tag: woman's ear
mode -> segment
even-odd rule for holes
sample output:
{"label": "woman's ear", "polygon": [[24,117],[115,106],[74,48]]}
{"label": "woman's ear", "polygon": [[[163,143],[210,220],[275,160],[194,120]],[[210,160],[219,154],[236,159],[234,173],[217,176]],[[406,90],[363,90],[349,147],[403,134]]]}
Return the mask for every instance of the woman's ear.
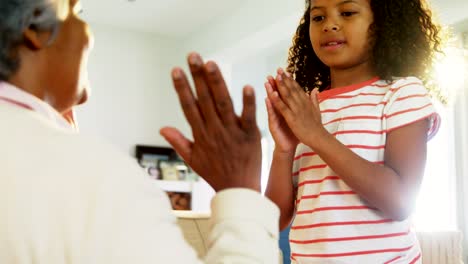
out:
{"label": "woman's ear", "polygon": [[49,38],[51,34],[49,33],[37,30],[34,26],[31,26],[24,30],[23,35],[24,41],[26,46],[31,49],[34,50],[38,50],[42,49],[46,47],[48,43],[48,38]]}

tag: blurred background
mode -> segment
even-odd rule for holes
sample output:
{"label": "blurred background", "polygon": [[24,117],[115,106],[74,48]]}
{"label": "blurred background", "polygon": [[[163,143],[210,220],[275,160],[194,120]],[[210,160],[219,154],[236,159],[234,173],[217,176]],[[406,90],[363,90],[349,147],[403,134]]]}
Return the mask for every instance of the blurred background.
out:
{"label": "blurred background", "polygon": [[[304,0],[239,0],[235,1],[217,0],[98,0],[83,0],[83,18],[89,22],[95,34],[95,46],[89,65],[92,90],[90,101],[78,109],[78,122],[82,133],[100,137],[115,144],[123,151],[134,157],[136,145],[168,147],[158,131],[163,125],[171,125],[179,128],[189,136],[190,132],[180,108],[170,78],[170,69],[175,66],[186,66],[185,58],[188,52],[197,51],[206,59],[214,59],[221,67],[231,91],[237,111],[241,109],[241,90],[246,83],[255,86],[258,105],[257,117],[263,136],[263,182],[266,183],[272,152],[274,146],[268,131],[267,118],[264,103],[265,94],[263,84],[267,75],[273,74],[278,67],[285,67],[292,36],[304,11]],[[460,230],[465,231],[468,224],[466,213],[468,206],[468,114],[468,81],[467,77],[468,53],[468,0],[431,0],[435,18],[452,31],[453,40],[445,50],[445,56],[439,59],[435,74],[449,100],[447,105],[438,107],[443,120],[439,134],[430,142],[426,172],[414,219],[416,229],[421,231]],[[161,180],[158,184],[169,191],[191,192],[191,210],[207,211],[209,200],[213,194],[209,187],[200,180],[187,184],[180,182],[176,184]]]}

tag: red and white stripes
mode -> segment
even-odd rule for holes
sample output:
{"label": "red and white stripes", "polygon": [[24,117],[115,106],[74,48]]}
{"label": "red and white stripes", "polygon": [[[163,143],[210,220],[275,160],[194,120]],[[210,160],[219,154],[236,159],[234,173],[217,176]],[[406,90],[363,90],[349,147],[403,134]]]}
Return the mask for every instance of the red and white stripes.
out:
{"label": "red and white stripes", "polygon": [[[310,148],[302,144],[298,147],[293,166],[293,182],[297,183],[296,215],[290,231],[291,259],[295,263],[421,263],[421,253],[417,239],[410,227],[409,221],[395,222],[382,216],[378,210],[368,205]],[[319,95],[323,123],[326,129],[350,149],[368,161],[383,165],[387,133],[406,125],[428,117],[431,121],[431,126],[428,130],[428,135],[432,136],[437,132],[439,118],[434,109],[426,90],[418,78],[408,77],[389,84],[376,78],[358,85],[328,90]]]}

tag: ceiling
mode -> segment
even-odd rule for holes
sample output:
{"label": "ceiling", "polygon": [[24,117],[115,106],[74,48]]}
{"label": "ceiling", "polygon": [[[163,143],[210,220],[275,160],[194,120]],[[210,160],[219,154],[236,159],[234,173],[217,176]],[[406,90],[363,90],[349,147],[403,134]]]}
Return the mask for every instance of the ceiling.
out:
{"label": "ceiling", "polygon": [[[243,4],[247,2],[247,0],[82,0],[84,11],[84,18],[93,23],[112,26],[114,27],[175,37],[183,37],[192,33],[212,23],[219,22]],[[442,20],[448,23],[452,23],[460,21],[468,17],[468,0],[430,0],[437,9]],[[261,1],[259,0],[248,0],[250,1]],[[265,10],[259,10],[260,13]]]}
{"label": "ceiling", "polygon": [[168,36],[177,37],[181,37],[194,32],[206,25],[227,15],[247,0],[81,0],[84,12],[82,16],[90,22],[143,32],[148,32]]}

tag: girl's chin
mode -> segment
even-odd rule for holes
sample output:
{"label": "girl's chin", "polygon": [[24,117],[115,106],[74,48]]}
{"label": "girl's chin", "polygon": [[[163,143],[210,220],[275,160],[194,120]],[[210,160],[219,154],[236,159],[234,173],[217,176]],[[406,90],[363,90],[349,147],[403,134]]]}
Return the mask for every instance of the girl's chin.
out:
{"label": "girl's chin", "polygon": [[353,67],[353,65],[352,63],[340,62],[336,61],[332,61],[324,64],[327,65],[332,71],[332,69],[337,70],[345,70]]}

